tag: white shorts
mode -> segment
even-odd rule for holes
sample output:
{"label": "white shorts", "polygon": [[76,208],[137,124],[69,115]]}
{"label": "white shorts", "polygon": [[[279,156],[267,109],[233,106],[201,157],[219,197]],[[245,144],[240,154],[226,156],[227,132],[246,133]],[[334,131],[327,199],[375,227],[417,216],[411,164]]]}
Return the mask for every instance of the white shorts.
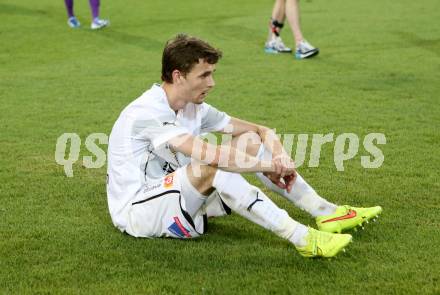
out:
{"label": "white shorts", "polygon": [[189,182],[186,176],[186,166],[178,169],[174,172],[162,178],[150,182],[145,186],[137,199],[133,201],[128,213],[128,223],[125,231],[132,236],[152,238],[157,237],[167,237],[184,239],[197,237],[206,232],[207,228],[207,217],[219,216],[230,214],[230,209],[225,205],[216,191],[209,196],[196,213],[191,216],[185,209],[194,205],[190,203],[196,201],[200,194],[195,190]]}

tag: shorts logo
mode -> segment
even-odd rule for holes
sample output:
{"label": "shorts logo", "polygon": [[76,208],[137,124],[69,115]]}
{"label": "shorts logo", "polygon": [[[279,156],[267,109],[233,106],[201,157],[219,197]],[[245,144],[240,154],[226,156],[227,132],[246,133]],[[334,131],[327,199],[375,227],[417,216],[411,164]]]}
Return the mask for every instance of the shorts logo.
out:
{"label": "shorts logo", "polygon": [[164,187],[167,188],[171,188],[173,185],[173,175],[168,175],[170,176],[166,176],[164,180]]}
{"label": "shorts logo", "polygon": [[176,216],[177,217],[173,217],[174,223],[171,224],[168,228],[169,231],[181,238],[191,238],[191,236],[188,229],[185,228],[180,221],[180,219]]}

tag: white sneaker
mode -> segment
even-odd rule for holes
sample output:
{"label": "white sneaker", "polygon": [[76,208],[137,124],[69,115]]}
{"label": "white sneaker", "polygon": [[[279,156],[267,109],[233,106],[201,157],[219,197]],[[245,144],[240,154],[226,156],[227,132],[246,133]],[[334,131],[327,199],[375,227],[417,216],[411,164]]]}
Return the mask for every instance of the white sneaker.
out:
{"label": "white sneaker", "polygon": [[287,47],[283,42],[281,38],[282,37],[275,37],[273,38],[265,44],[265,52],[268,53],[288,53],[292,52],[292,49]]}
{"label": "white sneaker", "polygon": [[309,43],[305,40],[304,40],[297,46],[295,54],[296,59],[299,59],[310,58],[319,54],[319,48],[316,48],[314,47]]}
{"label": "white sneaker", "polygon": [[78,28],[80,27],[80,23],[76,17],[74,16],[71,17],[67,19],[69,20],[67,21],[68,25],[72,28]]}
{"label": "white sneaker", "polygon": [[96,18],[92,21],[91,25],[91,29],[94,30],[100,29],[110,25],[110,21],[108,20]]}

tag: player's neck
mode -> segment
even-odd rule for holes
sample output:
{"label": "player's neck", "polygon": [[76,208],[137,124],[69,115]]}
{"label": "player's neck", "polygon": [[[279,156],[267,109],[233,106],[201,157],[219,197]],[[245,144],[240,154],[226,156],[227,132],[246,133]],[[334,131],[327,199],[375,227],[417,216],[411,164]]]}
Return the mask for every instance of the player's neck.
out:
{"label": "player's neck", "polygon": [[182,109],[186,106],[187,102],[181,97],[180,97],[178,92],[175,87],[174,88],[172,84],[167,83],[163,83],[161,86],[164,90],[166,94],[166,97],[168,101],[168,103],[171,109],[177,113],[180,109]]}

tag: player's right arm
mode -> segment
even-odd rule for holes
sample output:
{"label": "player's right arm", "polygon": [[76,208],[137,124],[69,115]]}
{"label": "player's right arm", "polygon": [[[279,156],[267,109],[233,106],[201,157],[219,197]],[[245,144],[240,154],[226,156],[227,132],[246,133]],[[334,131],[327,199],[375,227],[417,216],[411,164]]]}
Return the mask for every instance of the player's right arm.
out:
{"label": "player's right arm", "polygon": [[[265,161],[243,152],[231,146],[213,145],[197,137],[195,137],[189,134],[185,134],[175,137],[168,141],[168,144],[172,147],[174,151],[180,152],[189,157],[204,164],[226,171],[238,173],[255,172],[272,173],[276,173],[277,169],[276,163],[273,161]],[[294,168],[290,168],[289,174],[294,173]]]}

